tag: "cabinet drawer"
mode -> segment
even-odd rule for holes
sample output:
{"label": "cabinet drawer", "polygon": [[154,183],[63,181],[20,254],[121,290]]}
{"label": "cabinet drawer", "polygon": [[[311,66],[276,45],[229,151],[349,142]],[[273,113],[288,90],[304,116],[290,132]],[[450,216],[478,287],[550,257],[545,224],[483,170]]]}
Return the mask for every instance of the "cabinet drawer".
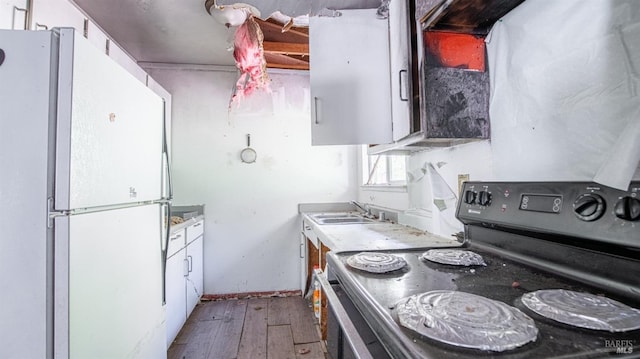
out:
{"label": "cabinet drawer", "polygon": [[193,224],[186,229],[186,237],[187,235],[186,242],[187,244],[190,243],[194,240],[202,235],[204,230],[204,222],[205,221],[201,220],[196,223]]}
{"label": "cabinet drawer", "polygon": [[185,229],[181,229],[181,230],[174,232],[170,234],[167,252],[167,257],[169,257],[176,253],[186,246],[186,240]]}

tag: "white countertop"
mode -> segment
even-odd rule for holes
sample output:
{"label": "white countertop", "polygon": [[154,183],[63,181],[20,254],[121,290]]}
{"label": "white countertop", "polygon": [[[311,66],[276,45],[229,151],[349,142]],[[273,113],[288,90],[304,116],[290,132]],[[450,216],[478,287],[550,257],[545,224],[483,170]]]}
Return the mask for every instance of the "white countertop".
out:
{"label": "white countertop", "polygon": [[204,215],[201,215],[188,219],[181,223],[173,225],[171,225],[170,229],[170,233],[173,234],[180,230],[181,230],[204,219]]}
{"label": "white countertop", "polygon": [[318,224],[306,213],[302,213],[306,224],[312,226],[314,231],[321,242],[335,252],[348,251],[371,250],[388,250],[412,248],[424,248],[457,247],[462,245],[454,237],[448,238],[434,235],[408,226],[387,222],[382,222],[359,224]]}

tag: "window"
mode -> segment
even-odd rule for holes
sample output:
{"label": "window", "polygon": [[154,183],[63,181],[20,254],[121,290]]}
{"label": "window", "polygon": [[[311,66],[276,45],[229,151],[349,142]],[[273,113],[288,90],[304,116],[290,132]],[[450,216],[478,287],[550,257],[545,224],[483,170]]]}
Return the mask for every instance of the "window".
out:
{"label": "window", "polygon": [[363,185],[368,186],[392,186],[401,187],[406,186],[406,155],[367,155],[366,147],[364,147],[362,152],[363,174]]}

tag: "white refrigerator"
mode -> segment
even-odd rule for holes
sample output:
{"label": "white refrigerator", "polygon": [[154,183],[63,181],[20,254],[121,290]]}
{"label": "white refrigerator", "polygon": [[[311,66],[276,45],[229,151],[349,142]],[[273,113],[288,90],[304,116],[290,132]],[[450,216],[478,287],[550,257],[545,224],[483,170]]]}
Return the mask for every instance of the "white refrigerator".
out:
{"label": "white refrigerator", "polygon": [[163,100],[72,29],[55,29],[51,31],[0,31],[0,358],[166,358],[166,341],[164,294],[164,269],[170,212],[167,150],[165,133]]}

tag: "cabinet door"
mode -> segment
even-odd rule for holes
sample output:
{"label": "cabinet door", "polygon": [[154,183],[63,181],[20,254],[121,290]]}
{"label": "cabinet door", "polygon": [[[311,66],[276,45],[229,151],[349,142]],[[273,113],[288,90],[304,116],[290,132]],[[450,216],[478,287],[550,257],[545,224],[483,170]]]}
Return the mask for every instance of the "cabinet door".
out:
{"label": "cabinet door", "polygon": [[84,29],[84,22],[86,18],[82,12],[68,0],[33,0],[32,26],[32,30],[42,30],[51,29],[54,27],[72,27],[82,34]]}
{"label": "cabinet door", "polygon": [[98,48],[101,53],[107,54],[107,42],[110,41],[106,34],[92,21],[87,21],[87,39]]}
{"label": "cabinet door", "polygon": [[303,295],[305,294],[306,290],[307,282],[307,278],[312,274],[308,270],[308,266],[307,249],[306,244],[307,240],[304,233],[300,233],[300,241],[299,245],[300,257],[300,289]]}
{"label": "cabinet door", "polygon": [[364,10],[341,10],[342,16],[336,17],[310,17],[310,68],[312,139],[312,145],[359,144],[373,144],[388,143],[392,141],[392,128],[390,96],[389,49],[388,20],[376,19],[376,9]]}
{"label": "cabinet door", "polygon": [[393,140],[396,141],[405,137],[410,134],[411,128],[410,124],[411,120],[410,115],[411,108],[410,89],[409,85],[412,78],[411,71],[409,67],[409,41],[410,31],[408,25],[408,10],[406,1],[391,1],[389,4],[389,27],[391,90],[390,98],[391,100],[393,131]]}
{"label": "cabinet door", "polygon": [[[184,248],[186,244],[186,240],[185,229],[183,229],[176,231],[172,231],[170,235],[169,240],[167,252],[167,256],[172,256],[179,251]],[[184,258],[184,253],[183,256]]]}
{"label": "cabinet door", "polygon": [[199,220],[199,221],[193,224],[186,228],[186,243],[188,244],[192,242],[199,237],[203,236],[204,230],[204,220]]}
{"label": "cabinet door", "polygon": [[185,250],[184,248],[166,260],[166,312],[167,334],[167,350],[176,337],[186,320],[187,316],[186,311],[186,296],[185,287],[186,265]]}
{"label": "cabinet door", "polygon": [[109,57],[113,59],[117,63],[125,69],[139,81],[143,83],[147,83],[147,73],[139,66],[137,64],[136,60],[131,57],[131,56],[118,46],[111,41],[109,49]]}
{"label": "cabinet door", "polygon": [[0,3],[0,29],[8,29],[25,30],[27,12],[26,14],[27,0],[2,0]]}
{"label": "cabinet door", "polygon": [[203,293],[203,236],[201,236],[186,246],[188,269],[188,274],[186,284],[186,299],[187,317],[193,311]]}

